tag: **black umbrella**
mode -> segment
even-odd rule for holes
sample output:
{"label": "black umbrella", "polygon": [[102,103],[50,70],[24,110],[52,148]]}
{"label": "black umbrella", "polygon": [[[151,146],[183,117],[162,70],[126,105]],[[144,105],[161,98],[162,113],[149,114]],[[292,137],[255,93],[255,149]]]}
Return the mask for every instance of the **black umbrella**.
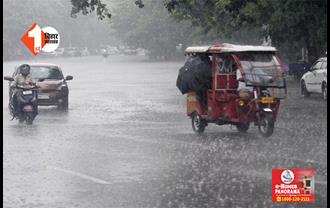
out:
{"label": "black umbrella", "polygon": [[179,69],[179,72],[176,83],[177,88],[180,90],[182,94],[184,94],[190,91],[191,91],[189,84],[190,82],[193,78],[192,74],[187,71],[190,70],[186,67],[184,66]]}
{"label": "black umbrella", "polygon": [[211,64],[209,58],[205,59],[204,59],[199,56],[191,56],[187,61],[184,66],[179,69],[179,72],[177,80],[176,85],[181,92],[183,94],[184,94],[190,91],[194,91],[197,92],[201,90],[206,90],[210,84],[211,78]]}

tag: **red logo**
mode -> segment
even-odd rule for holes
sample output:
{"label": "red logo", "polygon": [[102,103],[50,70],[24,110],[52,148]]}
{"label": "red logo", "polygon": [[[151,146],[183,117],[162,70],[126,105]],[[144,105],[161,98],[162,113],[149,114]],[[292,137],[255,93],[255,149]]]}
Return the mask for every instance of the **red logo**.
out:
{"label": "red logo", "polygon": [[23,36],[21,39],[21,40],[25,45],[35,56],[40,52],[42,48],[45,44],[44,33],[39,26],[35,23],[34,23]]}
{"label": "red logo", "polygon": [[275,202],[315,202],[315,183],[314,179],[315,171],[311,169],[274,169],[272,172],[272,201]]}
{"label": "red logo", "polygon": [[41,50],[45,52],[52,52],[56,50],[59,45],[60,41],[60,37],[56,29],[48,26],[41,29],[36,23],[34,23],[23,36],[21,40],[30,51],[36,56]]}

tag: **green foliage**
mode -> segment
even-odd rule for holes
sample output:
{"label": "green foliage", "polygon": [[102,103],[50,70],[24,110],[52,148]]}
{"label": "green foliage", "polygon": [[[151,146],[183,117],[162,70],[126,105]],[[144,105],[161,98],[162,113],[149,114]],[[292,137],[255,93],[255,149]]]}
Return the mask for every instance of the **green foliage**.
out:
{"label": "green foliage", "polygon": [[[296,53],[303,47],[308,48],[310,59],[313,60],[317,57],[323,55],[326,49],[327,39],[327,0],[163,0],[162,3],[169,12],[176,20],[183,21],[190,21],[194,27],[202,29],[209,39],[213,39],[212,35],[218,35],[218,37],[233,39],[238,33],[242,39],[240,41],[248,44],[266,35],[270,35],[275,46],[281,49],[284,53],[288,54],[288,58],[293,59],[296,57]],[[102,7],[97,14],[102,16],[106,9],[100,0],[89,1],[85,0],[72,0],[74,12],[81,11],[86,12],[88,7],[93,10],[94,6]],[[136,0],[135,4],[144,9],[146,0]],[[249,30],[253,35],[246,34],[245,37],[241,34]]]}
{"label": "green foliage", "polygon": [[[116,6],[116,10],[114,10],[110,25],[115,31],[114,35],[120,38],[127,46],[135,48],[144,48],[149,50],[151,56],[163,56],[169,58],[175,57],[176,47],[180,43],[184,45],[184,46],[191,42],[191,24],[188,22],[177,22],[172,18],[164,7],[161,1],[144,0],[144,4],[143,9],[140,9],[134,5],[130,4],[130,0],[123,0]],[[183,51],[182,53],[179,55],[183,55]]]}
{"label": "green foliage", "polygon": [[[307,48],[309,52],[310,60],[313,61],[319,56],[323,55],[326,48],[327,38],[327,4],[326,0],[233,0],[165,0],[167,9],[179,20],[191,19],[194,24],[201,26],[208,30],[211,29],[230,35],[244,28],[256,28],[257,33],[265,35],[269,34],[271,37],[275,46],[276,46],[286,53],[291,60],[295,58],[297,53],[303,47]],[[267,25],[269,29],[263,30],[262,25]]]}
{"label": "green foliage", "polygon": [[96,13],[99,19],[102,20],[106,17],[109,18],[111,18],[111,14],[104,3],[103,4],[101,0],[71,0],[72,7],[71,14],[72,17],[77,17],[77,14],[81,12],[84,15],[86,15],[95,11],[96,8]]}

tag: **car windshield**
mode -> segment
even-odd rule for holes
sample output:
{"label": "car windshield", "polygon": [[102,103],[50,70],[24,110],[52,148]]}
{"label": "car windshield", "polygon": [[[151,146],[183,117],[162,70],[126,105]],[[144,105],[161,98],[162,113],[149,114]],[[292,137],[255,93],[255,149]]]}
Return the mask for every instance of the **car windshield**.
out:
{"label": "car windshield", "polygon": [[54,66],[31,66],[30,72],[33,79],[35,80],[40,79],[44,79],[59,80],[63,79],[63,75],[59,68]]}
{"label": "car windshield", "polygon": [[275,56],[271,53],[267,52],[243,52],[235,54],[239,59],[243,70],[244,71],[246,84],[252,86],[278,87],[285,87],[284,79],[281,71],[281,67],[278,61]]}

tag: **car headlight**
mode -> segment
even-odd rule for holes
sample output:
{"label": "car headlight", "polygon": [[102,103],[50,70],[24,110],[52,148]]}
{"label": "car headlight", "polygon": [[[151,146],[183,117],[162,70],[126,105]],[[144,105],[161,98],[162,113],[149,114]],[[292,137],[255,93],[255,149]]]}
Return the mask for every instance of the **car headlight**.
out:
{"label": "car headlight", "polygon": [[67,86],[67,85],[63,83],[63,84],[58,87],[57,90],[62,90],[62,88],[66,88]]}

